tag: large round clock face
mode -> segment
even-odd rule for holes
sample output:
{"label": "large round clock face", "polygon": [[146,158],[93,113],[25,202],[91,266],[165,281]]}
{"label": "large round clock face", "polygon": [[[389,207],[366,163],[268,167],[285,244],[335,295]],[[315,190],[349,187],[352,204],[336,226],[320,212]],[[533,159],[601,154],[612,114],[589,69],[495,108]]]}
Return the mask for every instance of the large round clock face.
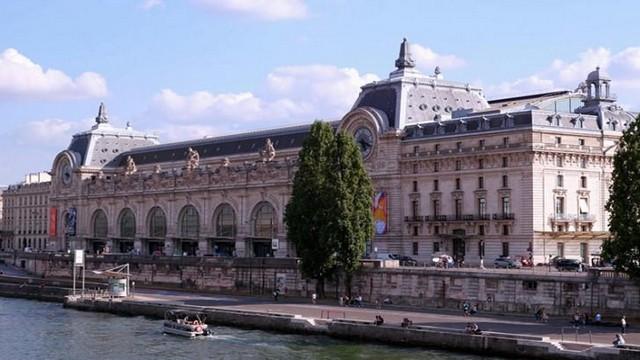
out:
{"label": "large round clock face", "polygon": [[361,127],[356,129],[354,136],[355,140],[359,147],[362,154],[363,158],[367,158],[371,154],[374,144],[375,139],[371,130],[367,127]]}
{"label": "large round clock face", "polygon": [[68,163],[64,163],[61,168],[61,178],[63,182],[63,183],[67,185],[71,183],[72,176],[72,172],[71,167]]}

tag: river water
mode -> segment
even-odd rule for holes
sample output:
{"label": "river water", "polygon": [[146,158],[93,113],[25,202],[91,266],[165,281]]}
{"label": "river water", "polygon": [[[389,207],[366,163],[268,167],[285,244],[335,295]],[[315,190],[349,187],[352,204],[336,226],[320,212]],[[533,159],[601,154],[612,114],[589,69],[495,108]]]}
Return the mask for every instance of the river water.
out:
{"label": "river water", "polygon": [[108,314],[84,312],[62,308],[61,304],[41,302],[19,299],[0,298],[0,359],[15,360],[27,359],[32,360],[147,359],[353,359],[424,359],[461,360],[500,359],[417,348],[399,347],[343,341],[321,336],[289,335],[253,330],[246,330],[224,327],[213,327],[215,335],[207,338],[189,339],[163,334],[161,330],[162,321],[139,317],[120,317]]}

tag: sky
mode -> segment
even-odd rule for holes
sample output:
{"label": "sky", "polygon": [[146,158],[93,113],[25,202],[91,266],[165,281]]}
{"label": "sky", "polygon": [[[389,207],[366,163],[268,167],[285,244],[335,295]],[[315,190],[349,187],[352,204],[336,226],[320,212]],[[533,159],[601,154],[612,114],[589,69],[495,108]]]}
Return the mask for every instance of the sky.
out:
{"label": "sky", "polygon": [[560,89],[572,90],[598,65],[612,77],[612,89],[624,109],[640,111],[640,28],[637,24],[640,1],[548,1],[308,0],[47,0],[0,1],[0,177],[0,185],[20,182],[28,172],[50,171],[55,155],[67,147],[73,134],[91,128],[100,102],[106,103],[111,124],[123,128],[128,121],[134,129],[158,135],[162,143],[312,122],[316,119],[338,119],[349,110],[363,84],[386,77],[393,69],[402,37],[408,38],[419,70],[430,75],[437,64],[446,79],[482,86],[488,99]]}

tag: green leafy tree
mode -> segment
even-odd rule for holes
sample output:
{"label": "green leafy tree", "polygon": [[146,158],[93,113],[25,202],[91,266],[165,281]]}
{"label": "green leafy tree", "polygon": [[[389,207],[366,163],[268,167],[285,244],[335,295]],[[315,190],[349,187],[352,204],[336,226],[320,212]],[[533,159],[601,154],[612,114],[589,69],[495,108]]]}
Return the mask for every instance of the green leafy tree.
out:
{"label": "green leafy tree", "polygon": [[615,260],[614,265],[617,271],[625,272],[635,279],[640,279],[640,117],[629,126],[619,141],[617,152],[614,156],[614,168],[612,174],[612,184],[610,188],[610,197],[606,205],[609,215],[609,227],[611,234],[611,238],[604,241],[602,248],[603,258],[611,260]]}
{"label": "green leafy tree", "polygon": [[298,168],[293,181],[292,196],[285,210],[285,221],[287,225],[287,237],[295,244],[297,253],[301,260],[300,266],[302,273],[306,276],[317,280],[317,294],[323,296],[324,281],[331,273],[335,267],[335,245],[332,238],[326,232],[327,224],[330,218],[330,194],[327,174],[330,172],[335,141],[334,131],[329,124],[317,121],[312,125],[310,134],[304,142],[300,152]]}
{"label": "green leafy tree", "polygon": [[360,259],[364,253],[367,240],[371,239],[373,232],[372,205],[373,188],[369,177],[364,166],[360,151],[353,138],[349,134],[339,133],[336,137],[332,168],[329,174],[332,211],[330,211],[331,219],[328,223],[327,231],[336,246],[337,263],[345,274],[347,293],[351,296],[351,284],[352,274],[360,267]]}

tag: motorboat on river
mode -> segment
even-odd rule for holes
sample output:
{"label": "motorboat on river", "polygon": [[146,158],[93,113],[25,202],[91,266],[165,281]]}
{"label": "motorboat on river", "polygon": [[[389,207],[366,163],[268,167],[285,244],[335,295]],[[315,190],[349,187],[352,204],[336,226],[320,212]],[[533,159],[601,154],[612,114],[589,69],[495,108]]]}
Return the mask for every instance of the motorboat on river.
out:
{"label": "motorboat on river", "polygon": [[191,338],[196,337],[213,335],[212,331],[208,329],[206,322],[206,315],[199,313],[180,310],[170,310],[165,313],[165,319],[163,325],[163,330],[165,333],[187,337]]}

